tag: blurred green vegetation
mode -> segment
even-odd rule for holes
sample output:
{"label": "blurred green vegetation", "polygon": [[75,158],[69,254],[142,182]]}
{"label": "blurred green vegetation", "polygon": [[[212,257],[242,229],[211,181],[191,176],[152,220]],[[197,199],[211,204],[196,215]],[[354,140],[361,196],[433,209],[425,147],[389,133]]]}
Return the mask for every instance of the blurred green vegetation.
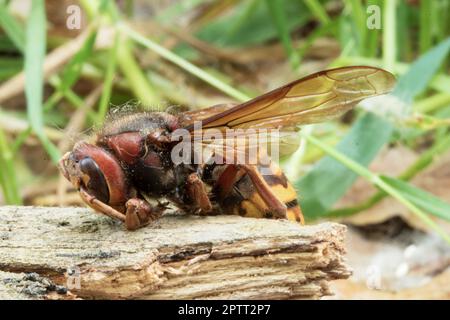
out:
{"label": "blurred green vegetation", "polygon": [[[283,69],[276,80],[279,85],[306,74],[312,59],[310,55],[315,45],[325,38],[328,42],[320,50],[332,52],[335,44],[339,49],[336,55],[319,52],[315,55],[325,55],[321,62],[322,68],[349,65],[370,65],[384,68],[396,74],[399,82],[391,98],[381,103],[389,103],[388,111],[369,112],[359,107],[350,121],[311,126],[301,131],[306,144],[282,163],[299,192],[299,199],[307,219],[348,216],[372,207],[386,196],[394,197],[450,242],[450,238],[430,216],[450,221],[450,204],[408,182],[450,149],[450,0],[403,1],[399,0],[296,1],[280,0],[171,1],[157,10],[146,1],[76,1],[86,15],[82,43],[57,72],[52,73],[44,68],[44,61],[54,59],[50,53],[76,41],[77,34],[51,31],[57,28],[54,16],[48,15],[49,6],[58,6],[57,1],[33,0],[29,11],[22,17],[11,10],[13,1],[0,2],[0,22],[3,32],[0,36],[0,157],[0,182],[4,204],[34,203],[25,191],[29,185],[39,186],[48,181],[56,181],[55,164],[71,139],[69,128],[76,128],[79,132],[101,124],[111,105],[119,105],[133,100],[162,111],[168,103],[197,108],[216,102],[218,96],[227,101],[243,102],[263,92],[256,86],[252,86],[253,78],[243,79],[243,75],[254,72],[258,78],[264,77],[251,62],[255,47],[270,64],[274,51],[270,48],[279,45],[289,70]],[[373,172],[367,167],[385,146],[402,145],[420,154],[416,160],[397,177],[387,177]],[[358,176],[365,178],[378,189],[377,193],[358,205],[336,209],[333,205],[348,192]],[[34,170],[26,156],[30,143],[47,154],[42,161],[49,164]],[[25,97],[24,103],[13,103],[1,96],[15,85]],[[368,29],[366,19],[380,17],[381,29]],[[26,80],[23,86],[13,82],[22,72]],[[192,106],[193,87],[199,89],[195,93],[197,104]],[[138,8],[151,7],[146,16]],[[60,7],[60,16],[66,17],[65,7]],[[94,44],[103,37],[107,45]],[[274,68],[284,63],[273,62]]]}

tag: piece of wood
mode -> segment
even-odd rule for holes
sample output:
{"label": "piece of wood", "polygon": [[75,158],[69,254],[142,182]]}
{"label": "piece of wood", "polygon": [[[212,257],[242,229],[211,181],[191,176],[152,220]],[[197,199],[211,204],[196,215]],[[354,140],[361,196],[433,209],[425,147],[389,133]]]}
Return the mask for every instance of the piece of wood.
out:
{"label": "piece of wood", "polygon": [[206,299],[210,298],[227,299],[277,299],[316,298],[331,294],[328,281],[347,278],[351,273],[343,260],[345,226],[333,222],[303,227],[287,220],[254,219],[235,216],[204,217],[180,215],[168,215],[151,225],[133,232],[126,231],[123,225],[84,208],[17,207],[5,206],[0,208],[0,299],[11,298],[45,298],[68,299],[76,298],[147,299]]}

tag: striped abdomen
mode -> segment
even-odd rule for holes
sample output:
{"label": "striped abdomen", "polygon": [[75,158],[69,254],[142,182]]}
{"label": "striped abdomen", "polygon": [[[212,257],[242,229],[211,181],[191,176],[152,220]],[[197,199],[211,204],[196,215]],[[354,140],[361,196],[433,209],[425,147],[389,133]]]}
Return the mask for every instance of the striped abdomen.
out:
{"label": "striped abdomen", "polygon": [[[286,211],[283,217],[273,211],[265,202],[258,193],[253,184],[248,174],[241,175],[235,183],[231,192],[226,196],[217,202],[224,213],[235,214],[247,217],[266,218],[284,218],[304,224],[303,216],[297,201],[297,194],[295,190],[279,167],[276,163],[271,162],[270,167],[266,168],[257,167],[258,172],[269,186],[274,195],[282,202],[286,205]],[[214,167],[213,171],[219,171],[211,176],[219,176],[225,169],[227,165]],[[216,200],[220,186],[214,190]]]}

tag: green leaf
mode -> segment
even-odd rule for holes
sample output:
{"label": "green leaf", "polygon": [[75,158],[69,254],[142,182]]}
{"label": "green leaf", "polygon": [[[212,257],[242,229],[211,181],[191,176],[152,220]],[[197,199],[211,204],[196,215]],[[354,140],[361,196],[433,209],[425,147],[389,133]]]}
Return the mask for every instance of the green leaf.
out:
{"label": "green leaf", "polygon": [[405,198],[420,208],[424,211],[443,219],[450,221],[450,204],[429,193],[406,182],[395,178],[384,176],[380,176],[381,179],[395,188],[401,192]]}
{"label": "green leaf", "polygon": [[[301,195],[299,199],[306,217],[317,217],[326,215],[327,211],[346,193],[357,177],[355,173],[340,164],[328,156],[319,161],[311,171],[294,184]],[[335,148],[360,164],[368,165],[382,147],[389,141],[394,128],[392,124],[372,114],[366,114],[355,123],[350,131],[339,145]],[[448,39],[417,60],[399,80],[393,94],[407,103],[424,90],[431,79],[450,50],[450,44]]]}
{"label": "green leaf", "polygon": [[25,46],[25,37],[24,32],[22,28],[15,18],[10,15],[6,6],[3,2],[0,6],[0,23],[2,27],[8,36],[18,49],[22,52],[24,52]]}
{"label": "green leaf", "polygon": [[431,78],[435,75],[445,58],[448,57],[450,50],[450,37],[445,40],[422,56],[417,60],[414,63],[406,73],[400,78],[394,91],[394,94],[406,103],[410,105],[414,98],[415,97],[427,88],[427,84],[429,83]]}
{"label": "green leaf", "polygon": [[25,76],[26,80],[25,87],[25,92],[27,103],[27,113],[29,122],[33,130],[54,162],[58,161],[60,157],[59,151],[57,149],[46,136],[44,131],[43,110],[42,102],[43,100],[43,63],[46,51],[46,22],[44,0],[36,0],[32,2],[32,6],[27,25],[26,34],[25,59]]}

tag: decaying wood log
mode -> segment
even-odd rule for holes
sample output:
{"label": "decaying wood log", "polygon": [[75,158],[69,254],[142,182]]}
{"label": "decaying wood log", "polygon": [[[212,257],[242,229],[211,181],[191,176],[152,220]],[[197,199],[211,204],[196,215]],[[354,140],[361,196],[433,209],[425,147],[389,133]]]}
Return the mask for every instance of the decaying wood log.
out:
{"label": "decaying wood log", "polygon": [[196,299],[200,298],[271,299],[315,298],[330,294],[329,280],[347,278],[351,273],[343,261],[343,242],[345,226],[334,223],[327,223],[304,227],[288,221],[244,218],[233,216],[202,217],[179,215],[167,215],[152,225],[133,232],[126,231],[123,225],[83,208],[0,207],[0,299],[10,298],[21,299],[54,298],[58,299],[89,298]]}

